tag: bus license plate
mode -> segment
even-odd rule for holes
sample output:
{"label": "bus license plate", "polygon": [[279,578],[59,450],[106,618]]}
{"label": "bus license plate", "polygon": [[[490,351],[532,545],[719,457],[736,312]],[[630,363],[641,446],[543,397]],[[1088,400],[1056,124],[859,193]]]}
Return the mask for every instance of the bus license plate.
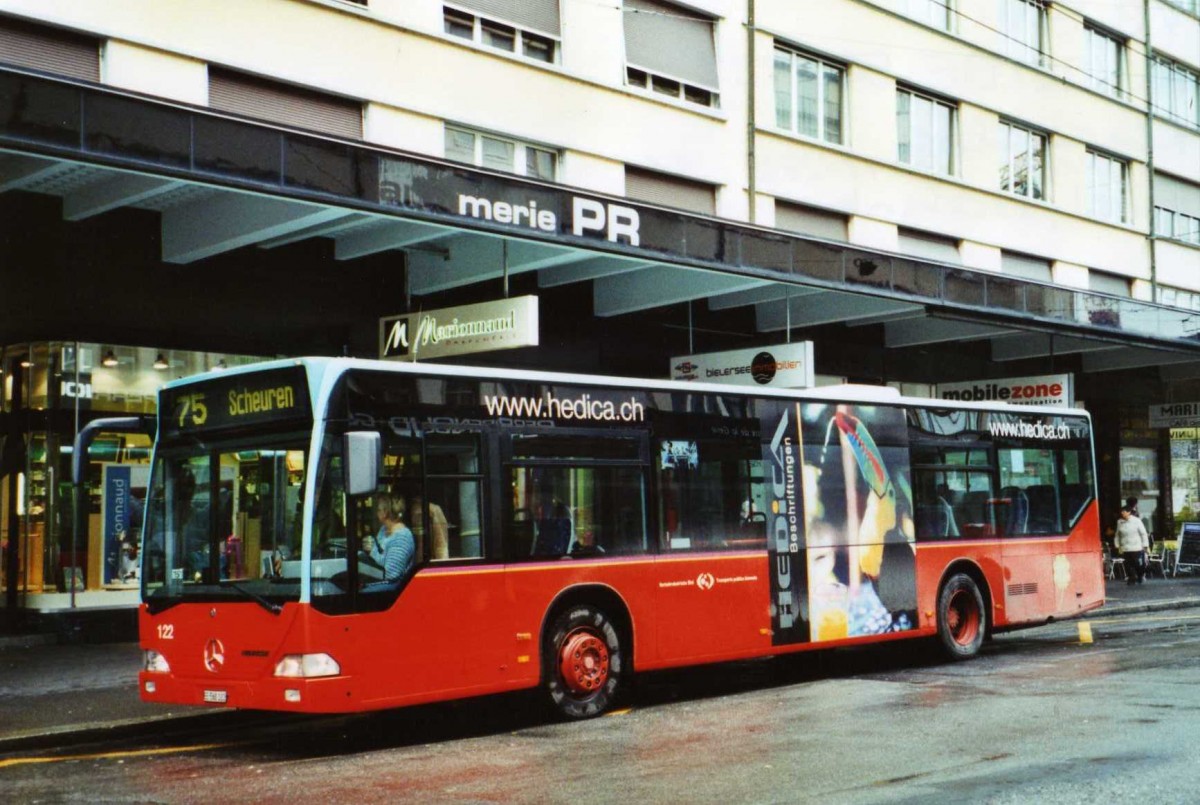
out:
{"label": "bus license plate", "polygon": [[207,703],[227,703],[227,691],[223,690],[203,690],[203,701]]}

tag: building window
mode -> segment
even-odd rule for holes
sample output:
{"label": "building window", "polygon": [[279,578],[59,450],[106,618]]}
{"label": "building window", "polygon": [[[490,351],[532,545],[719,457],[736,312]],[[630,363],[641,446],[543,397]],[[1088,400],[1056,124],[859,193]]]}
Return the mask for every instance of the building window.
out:
{"label": "building window", "polygon": [[448,159],[502,172],[518,174],[547,181],[557,181],[558,153],[551,149],[493,135],[447,126],[445,130],[445,155]]}
{"label": "building window", "polygon": [[1088,150],[1086,171],[1087,181],[1087,192],[1090,214],[1103,220],[1122,223],[1127,221],[1127,163],[1123,160]]}
{"label": "building window", "polygon": [[907,16],[941,30],[950,30],[951,11],[951,4],[954,0],[900,0],[900,10]]}
{"label": "building window", "polygon": [[[448,35],[465,39],[487,47],[519,55],[527,59],[548,63],[557,62],[558,42],[556,38],[516,25],[477,15],[468,10],[447,6],[443,6],[444,32]],[[553,27],[557,33],[557,5],[554,7],[553,23],[547,22],[544,27]],[[532,3],[531,8],[535,10],[543,3]]]}
{"label": "building window", "polygon": [[208,94],[210,107],[218,110],[355,139],[363,139],[363,101],[331,95],[306,88],[298,87],[210,65]]}
{"label": "building window", "polygon": [[1085,63],[1091,87],[1097,91],[1115,97],[1122,97],[1125,71],[1124,62],[1125,45],[1123,41],[1112,35],[1088,25],[1085,29]]}
{"label": "building window", "polygon": [[1000,34],[1004,37],[1005,52],[1010,57],[1029,64],[1041,66],[1045,63],[1047,35],[1046,8],[1040,0],[1000,0],[999,19]]}
{"label": "building window", "polygon": [[719,91],[715,49],[715,20],[684,8],[655,0],[625,0],[623,5],[626,70],[626,85],[696,105],[710,107],[719,107]]}
{"label": "building window", "polygon": [[711,184],[626,165],[625,176],[625,194],[627,198],[643,201],[672,208],[688,210],[710,216],[715,214],[715,187]]}
{"label": "building window", "polygon": [[955,150],[954,146],[956,109],[953,105],[904,89],[897,89],[897,116],[898,160],[919,170],[946,175],[954,175]]}
{"label": "building window", "polygon": [[13,18],[0,17],[0,63],[7,63],[94,82],[100,82],[100,40],[53,27],[40,25]]}
{"label": "building window", "polygon": [[1015,124],[1003,122],[999,124],[1000,188],[1004,192],[1039,200],[1046,200],[1045,182],[1047,158],[1047,138],[1045,134],[1029,130]]}
{"label": "building window", "polygon": [[1172,210],[1165,207],[1155,206],[1155,234],[1159,237],[1200,245],[1200,216],[1192,215]]}
{"label": "building window", "polygon": [[774,67],[776,124],[779,128],[832,143],[843,143],[844,67],[826,62],[818,58],[777,46],[775,50]]}
{"label": "building window", "polygon": [[1200,311],[1200,292],[1190,291],[1159,285],[1157,289],[1157,301],[1162,304],[1196,311]]}
{"label": "building window", "polygon": [[1181,10],[1192,14],[1196,14],[1200,13],[1200,0],[1164,0],[1165,2]]}
{"label": "building window", "polygon": [[1192,127],[1200,127],[1200,80],[1195,73],[1178,64],[1161,57],[1155,57],[1152,67],[1152,103],[1159,114],[1175,122]]}

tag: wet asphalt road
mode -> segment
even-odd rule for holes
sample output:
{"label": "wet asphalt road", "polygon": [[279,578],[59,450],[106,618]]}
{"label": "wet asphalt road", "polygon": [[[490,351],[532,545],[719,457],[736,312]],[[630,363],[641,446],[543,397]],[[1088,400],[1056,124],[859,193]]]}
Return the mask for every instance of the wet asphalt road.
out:
{"label": "wet asphalt road", "polygon": [[[15,743],[0,741],[0,800],[11,802],[157,801],[162,802],[330,801],[499,802],[998,802],[1200,801],[1200,768],[1193,749],[1200,744],[1200,609],[1092,619],[1095,643],[1080,644],[1078,626],[1071,622],[995,638],[973,662],[948,665],[932,660],[926,645],[904,645],[645,675],[621,712],[585,723],[559,724],[543,720],[528,696],[510,696],[342,718],[289,718],[230,712]],[[88,712],[114,696],[126,698],[131,719],[145,714],[132,691],[110,685],[134,673],[118,665],[132,647],[96,646],[91,669],[61,682],[62,707]],[[37,719],[10,701],[0,680],[0,736],[20,733],[8,719]]]}

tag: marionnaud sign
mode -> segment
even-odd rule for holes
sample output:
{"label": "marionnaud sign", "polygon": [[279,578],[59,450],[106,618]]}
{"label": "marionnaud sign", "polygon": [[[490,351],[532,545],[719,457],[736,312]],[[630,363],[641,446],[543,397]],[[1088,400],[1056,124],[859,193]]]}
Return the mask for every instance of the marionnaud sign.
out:
{"label": "marionnaud sign", "polygon": [[805,341],[760,348],[710,353],[672,358],[670,362],[671,379],[676,380],[746,385],[761,385],[785,388],[806,388],[814,386],[813,342]]}
{"label": "marionnaud sign", "polygon": [[530,295],[481,303],[387,317],[380,319],[380,358],[409,361],[528,346],[538,346],[538,297]]}
{"label": "marionnaud sign", "polygon": [[1154,428],[1186,428],[1200,426],[1200,402],[1176,402],[1172,403],[1157,404],[1149,406],[1149,427]]}
{"label": "marionnaud sign", "polygon": [[937,384],[937,398],[949,400],[1001,402],[1013,404],[1070,407],[1073,403],[1072,374],[1056,374],[1058,375],[1032,376]]}

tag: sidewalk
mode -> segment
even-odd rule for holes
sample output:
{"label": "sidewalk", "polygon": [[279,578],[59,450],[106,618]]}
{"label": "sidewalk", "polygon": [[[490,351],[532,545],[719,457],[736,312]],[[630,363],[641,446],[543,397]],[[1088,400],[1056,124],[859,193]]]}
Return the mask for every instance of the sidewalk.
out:
{"label": "sidewalk", "polygon": [[1181,607],[1200,606],[1200,574],[1193,573],[1172,578],[1148,577],[1142,585],[1130,586],[1122,579],[1108,580],[1106,587],[1106,603],[1096,614],[1103,615],[1160,610]]}
{"label": "sidewalk", "polygon": [[[56,634],[0,636],[0,753],[50,744],[58,735],[89,733],[89,739],[102,740],[127,734],[131,729],[169,730],[168,722],[184,717],[220,717],[230,711],[214,711],[201,708],[170,707],[142,702],[138,697],[137,678],[142,656],[136,642],[87,642],[88,635]],[[1096,617],[1200,606],[1200,574],[1168,579],[1152,578],[1132,588],[1120,579],[1107,582],[1107,603],[1088,617]]]}

